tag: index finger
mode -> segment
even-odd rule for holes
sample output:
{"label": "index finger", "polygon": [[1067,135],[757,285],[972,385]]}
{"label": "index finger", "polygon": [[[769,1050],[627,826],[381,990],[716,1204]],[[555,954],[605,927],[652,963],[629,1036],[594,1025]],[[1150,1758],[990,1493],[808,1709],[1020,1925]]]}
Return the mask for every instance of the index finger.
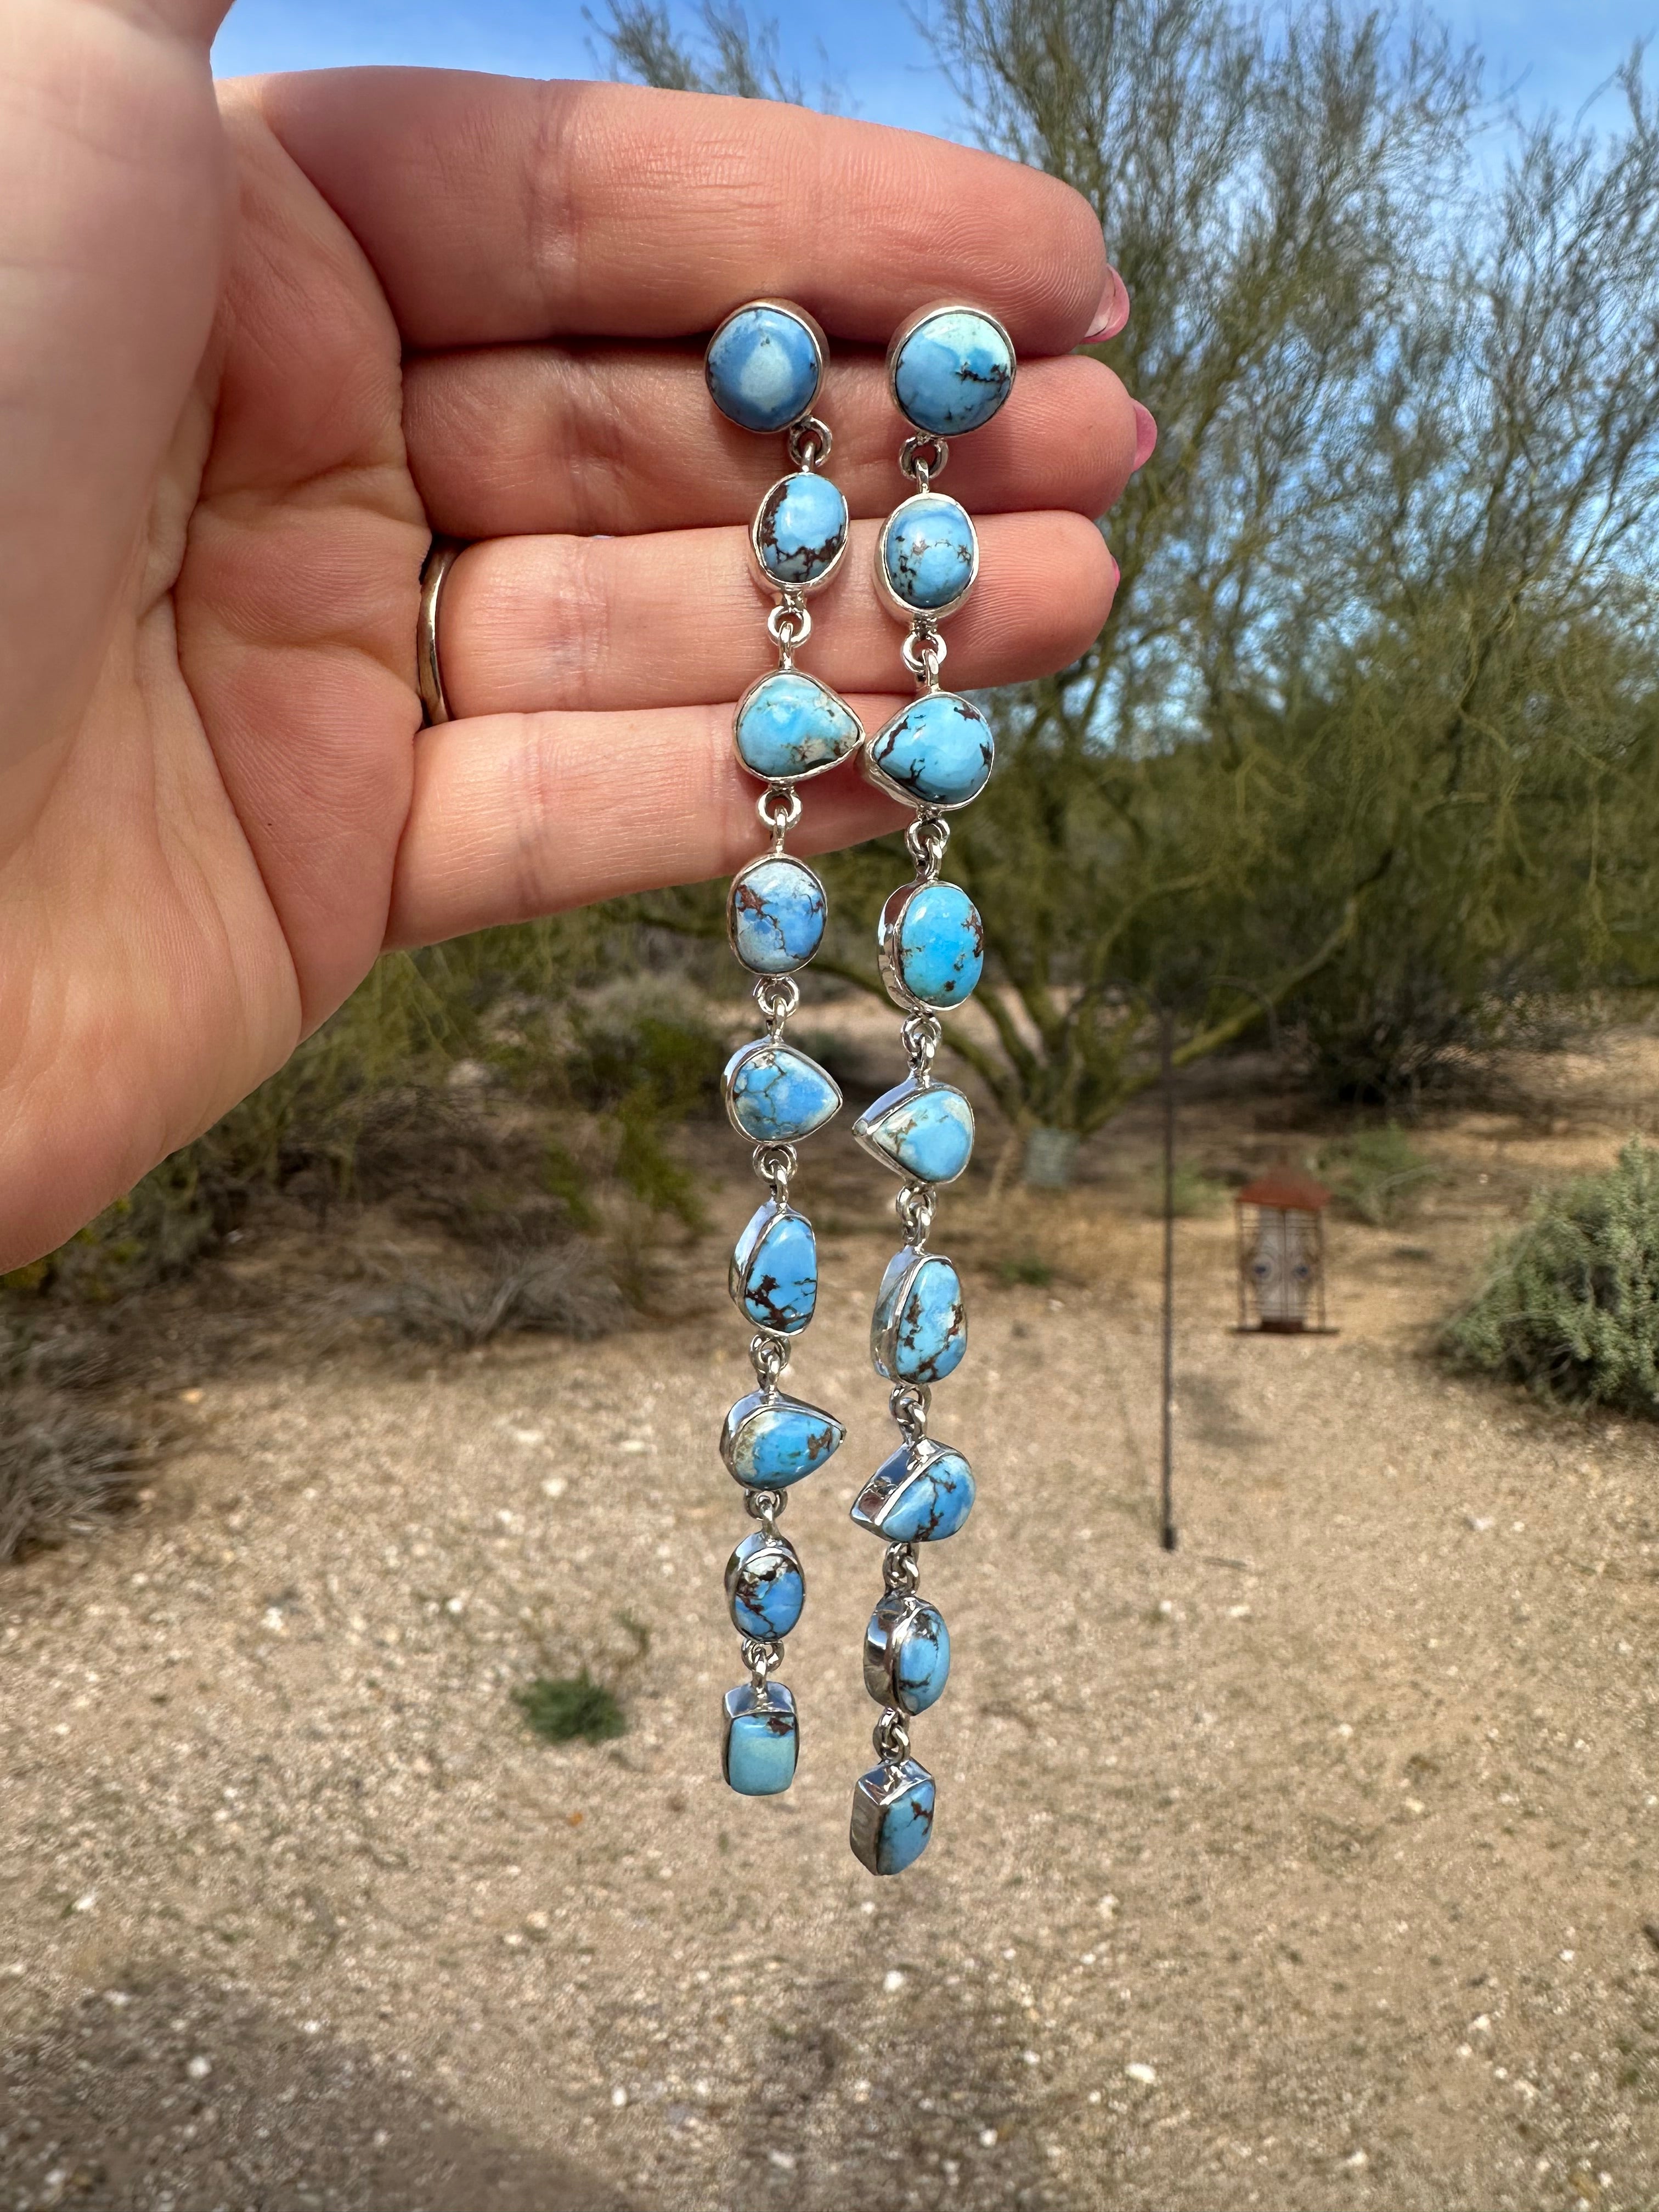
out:
{"label": "index finger", "polygon": [[952,143],[770,102],[604,83],[537,82],[438,70],[364,69],[272,77],[252,89],[277,139],[352,231],[376,271],[408,345],[422,349],[586,335],[669,338],[708,330],[743,301],[768,295],[794,299],[844,338],[883,344],[904,314],[935,298],[961,296],[998,314],[1023,352],[1068,351],[1090,329],[1109,278],[1101,227],[1084,198],[1047,174]]}

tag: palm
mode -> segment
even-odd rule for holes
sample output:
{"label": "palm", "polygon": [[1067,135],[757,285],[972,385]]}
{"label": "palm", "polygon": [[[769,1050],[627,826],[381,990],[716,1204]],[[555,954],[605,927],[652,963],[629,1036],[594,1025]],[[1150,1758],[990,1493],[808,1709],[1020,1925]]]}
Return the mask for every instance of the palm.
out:
{"label": "palm", "polygon": [[[18,582],[0,617],[13,676],[0,809],[0,892],[11,925],[0,991],[0,1266],[47,1247],[261,1079],[350,991],[382,947],[729,866],[752,846],[752,793],[728,760],[726,706],[761,665],[759,611],[743,574],[741,526],[777,456],[708,419],[691,343],[665,352],[745,294],[795,289],[846,337],[875,341],[915,298],[887,217],[871,214],[869,246],[790,269],[785,206],[746,240],[668,179],[658,187],[685,238],[654,298],[628,262],[661,263],[651,210],[614,208],[645,131],[661,170],[769,169],[781,130],[820,137],[823,167],[862,167],[862,131],[733,103],[396,72],[232,88],[218,116],[205,72],[212,0],[169,0],[191,37],[94,5],[44,0],[8,57],[42,95],[1,162],[59,179],[59,209],[3,196],[21,258],[61,257],[73,280],[0,342],[0,375],[27,388],[3,529]],[[987,592],[1003,544],[1003,604],[962,656],[963,682],[1001,680],[1065,660],[1098,626],[1110,580],[1091,530],[1066,517],[1074,587],[1060,615],[1021,507],[1103,505],[1121,485],[1134,434],[1115,382],[1093,362],[1053,361],[1027,380],[1049,403],[961,471],[965,495],[1011,512],[987,528]],[[1077,254],[1080,202],[1031,178],[1032,207],[1082,267],[1031,258],[1031,225],[939,252],[933,289],[978,293],[1038,347],[1073,343],[1099,290],[1099,253]],[[412,643],[420,562],[434,527],[477,540],[447,593],[442,648],[456,722],[419,738]],[[895,482],[876,362],[856,361],[831,390],[854,515],[878,515]],[[848,592],[814,649],[818,671],[854,696],[899,689],[894,638],[864,588]],[[808,811],[820,847],[887,826],[885,802],[839,777]],[[592,271],[559,265],[561,218],[610,239]],[[1078,414],[1086,398],[1110,432],[1077,477]],[[575,131],[550,169],[546,144],[577,106],[592,112],[592,154]],[[630,416],[662,430],[618,462],[617,436]],[[938,149],[947,192],[981,157]]]}

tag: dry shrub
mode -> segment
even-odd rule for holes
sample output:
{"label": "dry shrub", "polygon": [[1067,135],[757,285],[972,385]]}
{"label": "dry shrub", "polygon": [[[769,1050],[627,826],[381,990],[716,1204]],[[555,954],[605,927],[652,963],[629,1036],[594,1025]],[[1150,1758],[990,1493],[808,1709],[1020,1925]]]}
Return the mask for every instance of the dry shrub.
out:
{"label": "dry shrub", "polygon": [[629,1317],[626,1300],[590,1243],[580,1238],[552,1248],[501,1249],[486,1266],[465,1272],[406,1269],[397,1279],[371,1293],[361,1310],[389,1322],[399,1334],[421,1340],[473,1347],[511,1331],[544,1333],[588,1340],[623,1327]]}
{"label": "dry shrub", "polygon": [[0,1565],[35,1547],[60,1544],[90,1529],[131,1502],[145,1453],[137,1431],[119,1418],[27,1385],[0,1399]]}

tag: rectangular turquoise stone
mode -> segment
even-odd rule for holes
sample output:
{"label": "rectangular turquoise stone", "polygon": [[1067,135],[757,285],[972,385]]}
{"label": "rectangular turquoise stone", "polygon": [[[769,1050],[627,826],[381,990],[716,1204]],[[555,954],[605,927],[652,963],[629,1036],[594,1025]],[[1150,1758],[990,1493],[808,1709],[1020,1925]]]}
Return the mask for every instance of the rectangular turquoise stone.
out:
{"label": "rectangular turquoise stone", "polygon": [[725,1722],[722,1757],[723,1777],[735,1793],[754,1796],[781,1794],[788,1789],[793,1778],[799,1757],[799,1723],[792,1692],[782,1684],[769,1683],[761,1691],[746,1683],[728,1692],[724,1701]]}

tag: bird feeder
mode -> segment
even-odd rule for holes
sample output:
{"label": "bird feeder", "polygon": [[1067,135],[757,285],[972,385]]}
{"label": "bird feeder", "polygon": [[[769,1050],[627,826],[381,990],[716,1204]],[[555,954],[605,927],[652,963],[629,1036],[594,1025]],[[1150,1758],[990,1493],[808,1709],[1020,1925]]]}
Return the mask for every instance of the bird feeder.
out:
{"label": "bird feeder", "polygon": [[1332,1194],[1310,1174],[1282,1163],[1241,1188],[1236,1196],[1238,1246],[1239,1330],[1273,1334],[1326,1333],[1323,1214]]}

